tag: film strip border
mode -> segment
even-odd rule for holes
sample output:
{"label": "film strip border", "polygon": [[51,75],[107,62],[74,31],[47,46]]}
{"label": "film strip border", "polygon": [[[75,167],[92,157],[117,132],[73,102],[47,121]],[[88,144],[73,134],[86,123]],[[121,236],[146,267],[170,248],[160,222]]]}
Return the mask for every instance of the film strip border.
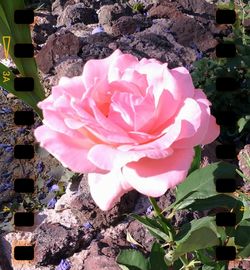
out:
{"label": "film strip border", "polygon": [[[227,77],[216,77],[216,91],[223,93],[227,91],[238,91],[238,86],[235,78],[229,76]],[[235,144],[224,144],[216,146],[216,157],[219,159],[236,159],[237,156]],[[215,248],[216,260],[220,261],[223,260],[236,260],[236,250],[235,246],[227,246],[216,246]],[[234,10],[224,9],[218,9],[216,12],[216,24],[234,24],[236,21],[236,13]],[[236,214],[232,212],[221,212],[216,214],[216,225],[226,227],[236,227]],[[227,43],[219,43],[216,47],[216,56],[219,58],[232,58],[236,56],[236,49],[235,44]],[[216,191],[219,193],[232,193],[236,191],[236,179],[216,179]],[[230,122],[236,117],[233,112],[224,114],[226,113],[221,112],[219,116],[216,116],[216,120],[217,124],[225,126],[230,126]]]}
{"label": "film strip border", "polygon": [[[24,241],[20,241],[17,243],[12,243],[12,258],[13,264],[18,263],[30,263],[35,258],[35,247]],[[16,212],[14,218],[14,223],[16,227],[30,227],[34,226],[34,212]],[[20,178],[14,180],[14,188],[15,192],[24,193],[35,193],[34,179]],[[220,92],[231,91],[237,91],[237,84],[235,78],[229,77],[219,77],[216,81],[216,90]],[[236,256],[236,250],[234,246],[216,246],[216,260],[235,260]],[[17,125],[34,125],[34,115],[33,111],[16,111],[14,114],[14,123]],[[32,24],[34,21],[34,11],[26,9],[28,10],[16,10],[14,13],[14,20],[16,24]],[[234,10],[216,10],[216,24],[233,24],[236,19],[236,14]],[[231,193],[236,191],[236,179],[216,179],[216,188],[217,192],[226,193]],[[14,157],[18,159],[32,159],[34,156],[34,147],[31,145],[16,145],[14,148]],[[236,158],[236,152],[235,145],[220,145],[216,147],[216,155],[218,159],[232,159]],[[14,49],[14,53],[16,58],[28,58],[34,56],[34,49],[32,44],[15,44]],[[20,78],[15,78],[14,87],[16,91],[34,91],[34,80],[30,77],[18,77]],[[234,44],[224,44],[222,43],[217,45],[216,50],[216,56],[221,58],[236,57],[236,49]],[[236,217],[235,213],[227,213],[223,212],[216,214],[216,222],[217,226],[236,226]],[[222,125],[229,125],[228,121],[232,120],[232,116],[221,114],[217,119],[217,124]]]}
{"label": "film strip border", "polygon": [[[35,256],[35,246],[26,241],[22,240],[12,243],[12,265],[14,266],[20,263],[29,264],[34,260]],[[34,212],[16,212],[14,215],[14,224],[16,230],[21,230],[25,227],[31,228],[35,224]],[[35,189],[34,180],[27,178],[19,178],[14,180],[14,191],[18,193],[34,193]],[[32,24],[34,21],[34,11],[30,9],[26,9],[22,10],[14,10],[14,24]],[[31,109],[31,111],[14,111],[14,123],[19,126],[25,125],[30,126],[34,124],[34,113]],[[19,159],[26,159],[31,160],[34,156],[35,151],[33,145],[14,145],[14,158]],[[31,77],[16,77],[14,80],[14,87],[15,91],[20,91],[25,92],[30,91],[34,91],[34,79]],[[30,58],[34,57],[34,49],[33,44],[25,44],[19,43],[14,45],[14,56],[17,58]]]}

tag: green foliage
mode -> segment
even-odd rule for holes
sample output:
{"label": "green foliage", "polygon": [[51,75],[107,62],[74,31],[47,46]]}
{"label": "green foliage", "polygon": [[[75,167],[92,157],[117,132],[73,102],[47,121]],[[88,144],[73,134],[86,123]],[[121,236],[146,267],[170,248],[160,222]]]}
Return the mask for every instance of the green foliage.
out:
{"label": "green foliage", "polygon": [[[250,243],[248,238],[250,225],[250,210],[248,205],[249,200],[242,196],[236,196],[235,194],[219,193],[216,190],[216,186],[215,179],[222,179],[235,178],[236,174],[235,170],[236,166],[226,162],[221,161],[193,171],[182,183],[178,185],[176,193],[176,202],[169,207],[172,211],[169,217],[163,219],[158,214],[152,218],[135,214],[129,214],[134,218],[144,225],[148,230],[157,240],[158,246],[161,245],[160,256],[164,256],[164,261],[167,266],[175,267],[174,269],[196,269],[197,265],[203,266],[201,269],[227,269],[227,262],[216,261],[214,247],[220,245],[235,245],[238,251],[237,258],[245,258],[250,256]],[[168,225],[172,216],[178,211],[182,209],[188,209],[192,211],[199,210],[211,210],[217,207],[222,207],[228,212],[232,212],[236,213],[236,227],[221,227],[216,225],[215,218],[215,214],[212,213],[207,216],[185,223],[179,228],[174,228],[177,232],[172,233],[172,229]],[[192,253],[195,257],[189,262],[186,257],[187,253]],[[126,269],[144,269],[142,268],[134,268],[125,263]],[[121,257],[125,260],[119,260],[120,266],[126,261],[125,257]],[[163,227],[164,219],[166,220],[165,225],[170,228]],[[241,207],[245,207],[245,211],[241,211]],[[134,253],[135,258],[139,252]],[[180,262],[184,265],[180,268]],[[124,255],[122,250],[120,256]],[[142,258],[141,252],[138,256]],[[166,208],[161,213],[165,212]],[[146,257],[143,257],[144,262]]]}
{"label": "green foliage", "polygon": [[122,0],[122,3],[124,3],[130,7],[132,9],[133,13],[140,13],[138,12],[142,13],[144,11],[144,7],[145,8],[143,3],[141,2],[136,1],[132,4],[128,3],[130,2],[126,0]]}
{"label": "green foliage", "polygon": [[[18,43],[24,43],[31,44],[32,42],[30,30],[29,25],[15,24],[14,21],[14,11],[18,9],[25,9],[24,0],[17,0],[15,1],[0,1],[0,42],[3,43],[3,36],[7,36],[11,37],[10,42],[9,53],[19,72],[21,76],[34,77],[34,91],[30,92],[16,92],[14,89],[14,80],[15,76],[10,69],[2,64],[0,64],[0,85],[9,92],[21,99],[27,104],[31,106],[36,112],[42,120],[42,114],[41,110],[37,107],[37,103],[45,98],[45,94],[38,75],[38,71],[36,63],[34,58],[16,58],[14,55],[14,45]],[[6,81],[3,74],[7,74],[10,80]]]}
{"label": "green foliage", "polygon": [[176,195],[176,200],[179,201],[190,192],[191,189],[194,193],[184,199],[178,207],[179,210],[185,208],[194,202],[199,199],[206,199],[214,196],[219,194],[216,189],[215,179],[222,178],[234,178],[236,174],[235,169],[237,168],[229,163],[223,162],[218,162],[209,165],[203,168],[198,169],[188,176],[185,181],[178,185]]}
{"label": "green foliage", "polygon": [[[250,17],[250,4],[243,0],[239,6],[232,1],[228,4],[220,4],[217,8],[224,9],[235,9],[237,15],[235,24],[232,25],[233,37],[223,39],[223,42],[230,43],[234,43],[236,46],[237,56],[233,58],[224,58],[222,59],[218,58],[212,59],[204,58],[194,63],[194,71],[191,73],[195,87],[203,89],[212,104],[212,114],[216,116],[221,111],[233,111],[236,115],[237,119],[236,123],[232,123],[232,127],[221,127],[221,133],[220,138],[222,141],[235,139],[236,138],[246,136],[250,130],[249,118],[250,110],[250,57],[249,59],[250,51],[250,37],[244,26],[244,21]],[[232,92],[224,92],[223,94],[216,92],[216,78],[221,76],[230,77],[235,78],[239,86],[239,90]]]}
{"label": "green foliage", "polygon": [[197,147],[196,145],[194,149],[195,151],[195,155],[190,168],[188,172],[188,175],[192,173],[192,172],[196,170],[200,167],[201,157],[201,148],[198,144]]}
{"label": "green foliage", "polygon": [[[127,269],[132,270],[166,270],[167,265],[166,264],[164,260],[165,251],[164,250],[159,243],[155,242],[154,242],[152,246],[151,251],[149,258],[145,258],[145,257],[140,251],[134,250],[125,250],[119,253],[117,257],[117,262],[122,269],[127,270]],[[127,268],[122,268],[124,266]]]}
{"label": "green foliage", "polygon": [[214,217],[205,217],[200,219],[192,221],[183,225],[178,233],[175,238],[176,247],[172,254],[172,258],[171,263],[177,259],[188,252],[190,252],[201,249],[214,246],[220,244],[220,235],[217,228]]}

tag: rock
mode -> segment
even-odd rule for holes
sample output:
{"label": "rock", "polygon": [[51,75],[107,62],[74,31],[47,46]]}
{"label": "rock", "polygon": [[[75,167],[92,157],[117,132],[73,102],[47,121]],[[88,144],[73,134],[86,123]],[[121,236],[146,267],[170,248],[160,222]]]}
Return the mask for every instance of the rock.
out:
{"label": "rock", "polygon": [[44,12],[41,12],[35,13],[35,23],[33,26],[31,33],[32,38],[36,44],[44,44],[50,35],[54,33],[57,30],[55,26],[56,20],[55,16],[53,16],[48,12],[42,11]]}
{"label": "rock", "polygon": [[130,222],[127,228],[127,230],[136,241],[144,247],[144,249],[141,248],[140,246],[136,246],[138,247],[136,248],[142,252],[146,252],[144,250],[145,249],[147,252],[150,252],[153,243],[155,239],[154,238],[149,232],[146,227],[136,220],[134,220]]}
{"label": "rock", "polygon": [[92,198],[90,192],[89,187],[87,183],[87,178],[85,174],[79,184],[78,191],[79,192],[71,191],[70,185],[67,187],[66,192],[58,201],[55,207],[55,210],[60,211],[63,209],[72,209],[74,215],[79,219],[81,224],[83,224],[86,222],[90,222],[95,229],[101,229],[104,225],[104,227],[108,227],[117,223],[122,219],[122,215],[131,211],[132,211],[135,206],[136,200],[138,199],[139,193],[133,190],[129,192],[122,197],[120,202],[115,205],[111,210],[107,211],[101,211]]}
{"label": "rock", "polygon": [[[186,47],[192,42],[196,44],[200,51],[205,52],[213,48],[215,48],[218,43],[211,34],[207,25],[212,21],[214,25],[214,17],[212,17],[215,13],[214,6],[204,1],[186,0],[181,1],[174,2],[163,1],[158,5],[152,7],[149,11],[149,16],[153,18],[167,18],[172,25],[168,29],[174,33],[174,34],[178,43]],[[195,13],[204,7],[211,16],[207,18],[200,18],[201,22],[190,14],[193,12],[193,14],[198,15]],[[182,9],[189,13],[187,14],[183,13]],[[209,22],[208,18],[211,20]]]}
{"label": "rock", "polygon": [[88,250],[82,250],[82,251],[75,253],[72,257],[68,258],[68,262],[69,261],[71,266],[74,266],[69,269],[71,270],[84,270],[84,262],[90,253],[90,251]]}
{"label": "rock", "polygon": [[109,43],[115,41],[115,39],[114,37],[110,35],[105,32],[102,32],[91,35],[85,38],[84,39],[82,42],[83,45],[92,44],[96,44],[100,45],[105,46]]}
{"label": "rock", "polygon": [[203,52],[215,47],[218,43],[208,31],[206,28],[199,23],[193,18],[189,17],[186,15],[182,15],[172,19],[173,24],[170,27],[170,32],[171,30],[174,34],[178,43],[184,46],[190,46],[192,42],[193,43],[197,44],[198,49]]}
{"label": "rock", "polygon": [[109,27],[108,29],[104,27],[107,33],[117,37],[118,36],[127,34],[131,34],[135,32],[136,32],[136,30],[140,29],[139,26],[135,20],[130,16],[123,16],[121,17],[113,23],[111,30],[111,32],[108,31],[110,31]]}
{"label": "rock", "polygon": [[[250,162],[250,160],[248,159],[248,155],[250,158],[250,144],[246,144],[243,149],[242,148],[237,156],[239,163],[238,161],[239,167],[240,169],[247,178],[250,179],[250,166],[247,164]],[[250,186],[249,182],[248,182],[244,179],[246,181],[245,184],[245,189],[247,189],[247,191],[250,191]],[[248,161],[248,163],[246,162]]]}
{"label": "rock", "polygon": [[181,4],[182,7],[184,12],[189,13],[191,12],[192,13],[198,16],[205,15],[205,17],[212,19],[216,18],[215,17],[216,11],[216,7],[212,4],[211,4],[204,0],[177,0],[178,3]]}
{"label": "rock", "polygon": [[136,201],[138,197],[138,191],[131,191],[126,194],[122,197],[120,202],[115,205],[111,210],[107,211],[101,211],[95,203],[92,198],[90,194],[88,196],[86,192],[73,197],[70,203],[70,207],[78,214],[79,219],[81,219],[82,224],[89,221],[95,229],[100,229],[104,227],[108,227],[111,225],[115,225],[122,220],[123,214],[131,212],[135,206]]}
{"label": "rock", "polygon": [[70,26],[76,23],[83,23],[87,25],[87,24],[96,23],[98,22],[98,18],[96,13],[94,9],[85,7],[86,6],[82,3],[77,3],[79,4],[69,5],[67,6],[62,13],[58,16],[57,21],[57,27],[59,27],[65,25],[69,27]]}
{"label": "rock", "polygon": [[0,269],[8,270],[12,270],[14,268],[12,268],[10,260],[11,260],[9,254],[10,256],[11,251],[11,247],[8,243],[6,247],[6,241],[2,235],[0,233],[0,248],[1,252],[0,261]]}
{"label": "rock", "polygon": [[52,13],[53,15],[57,15],[61,14],[63,10],[65,5],[68,0],[55,0],[52,4],[51,9],[52,7]]}
{"label": "rock", "polygon": [[146,17],[140,14],[135,14],[133,17],[133,18],[136,22],[138,26],[139,24],[140,30],[141,31],[142,31],[152,26],[153,22],[151,18],[148,16]]}
{"label": "rock", "polygon": [[87,270],[98,270],[103,269],[116,270],[120,270],[120,268],[116,262],[105,256],[102,256],[98,255],[94,257],[90,256],[85,262],[84,268],[82,269]]}
{"label": "rock", "polygon": [[71,56],[68,58],[63,60],[55,65],[55,69],[56,75],[55,84],[58,84],[59,79],[64,76],[67,77],[71,78],[75,76],[79,76],[82,74],[83,70],[84,63],[82,59],[80,57],[76,56]]}
{"label": "rock", "polygon": [[132,16],[133,14],[130,8],[126,7],[126,8],[120,4],[117,3],[113,5],[105,5],[100,8],[98,12],[98,16],[99,22],[104,28],[106,32],[105,25],[110,27],[113,23],[113,21],[118,20],[120,17],[125,16]]}
{"label": "rock", "polygon": [[45,266],[51,264],[55,264],[53,265],[59,264],[61,259],[73,255],[76,250],[84,243],[84,233],[82,229],[71,227],[70,229],[58,223],[52,224],[47,223],[43,223],[35,232],[32,236],[31,242],[36,245],[36,255],[35,260],[38,265]]}
{"label": "rock", "polygon": [[148,12],[149,16],[149,17],[158,18],[175,18],[183,14],[179,11],[180,4],[179,6],[176,2],[171,3],[173,2],[162,1],[159,5],[155,5],[150,8]]}
{"label": "rock", "polygon": [[78,37],[77,37],[73,34],[69,32],[64,34],[58,35],[58,36],[54,34],[50,36],[45,46],[40,50],[36,56],[36,60],[38,65],[38,68],[44,73],[49,73],[49,72],[54,65],[56,63],[57,63],[64,58],[70,56],[77,55],[80,49],[80,41]]}
{"label": "rock", "polygon": [[[82,47],[82,52],[80,55],[80,56],[83,60],[85,62],[91,59],[100,59],[108,57],[114,51],[107,47],[102,46],[104,45],[99,43],[97,44],[87,44]],[[100,34],[104,34],[102,33],[98,33],[94,35],[93,36]]]}
{"label": "rock", "polygon": [[[111,226],[105,230],[101,230],[96,237],[90,244],[87,249],[74,254],[73,256],[68,258],[68,260],[73,267],[74,268],[70,268],[74,270],[99,269],[105,269],[104,266],[107,265],[111,268],[107,269],[117,269],[117,264],[115,261],[115,259],[118,254],[120,250],[120,246],[130,248],[129,244],[126,240],[126,235],[124,232],[129,224],[125,223],[122,223],[115,226],[116,227]],[[96,261],[97,256],[101,259]]]}
{"label": "rock", "polygon": [[[169,68],[171,68],[192,63],[196,58],[194,50],[182,46],[178,44],[175,40],[173,36],[169,31],[169,27],[172,23],[164,19],[158,19],[154,21],[151,27],[148,28],[143,31],[119,38],[116,42],[119,48],[126,52],[130,53],[136,56],[140,61],[143,57],[150,58],[155,58],[160,61],[168,63]],[[126,45],[130,43],[130,46]]]}

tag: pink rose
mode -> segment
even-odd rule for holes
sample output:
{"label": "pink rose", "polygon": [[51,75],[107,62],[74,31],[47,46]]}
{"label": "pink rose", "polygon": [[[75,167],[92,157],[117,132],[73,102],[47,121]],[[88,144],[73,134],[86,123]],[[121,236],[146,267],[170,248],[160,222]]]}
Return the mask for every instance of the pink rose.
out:
{"label": "pink rose", "polygon": [[220,128],[216,123],[216,119],[210,114],[210,102],[201,89],[195,89],[190,75],[187,69],[183,67],[168,69],[167,64],[163,64],[155,59],[144,59],[140,61],[132,55],[123,53],[118,49],[105,59],[90,60],[85,64],[82,76],[72,78],[61,77],[58,85],[53,87],[51,95],[37,105],[43,110],[44,120],[43,125],[37,128],[34,133],[36,140],[65,166],[75,172],[88,173],[88,181],[93,199],[102,210],[109,210],[119,201],[122,195],[133,189],[147,196],[158,197],[162,195],[169,189],[184,181],[194,157],[194,146],[208,144],[212,142],[219,136]]}

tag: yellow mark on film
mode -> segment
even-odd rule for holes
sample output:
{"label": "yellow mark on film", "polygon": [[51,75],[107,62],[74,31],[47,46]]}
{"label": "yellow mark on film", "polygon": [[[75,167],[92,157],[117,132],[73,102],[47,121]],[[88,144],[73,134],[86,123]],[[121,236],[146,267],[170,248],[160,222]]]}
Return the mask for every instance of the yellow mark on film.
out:
{"label": "yellow mark on film", "polygon": [[11,36],[4,36],[2,37],[3,41],[4,50],[5,58],[7,59],[8,57],[10,45],[10,42]]}
{"label": "yellow mark on film", "polygon": [[12,74],[8,71],[3,71],[3,82],[5,83],[9,81],[10,80],[10,76]]}

